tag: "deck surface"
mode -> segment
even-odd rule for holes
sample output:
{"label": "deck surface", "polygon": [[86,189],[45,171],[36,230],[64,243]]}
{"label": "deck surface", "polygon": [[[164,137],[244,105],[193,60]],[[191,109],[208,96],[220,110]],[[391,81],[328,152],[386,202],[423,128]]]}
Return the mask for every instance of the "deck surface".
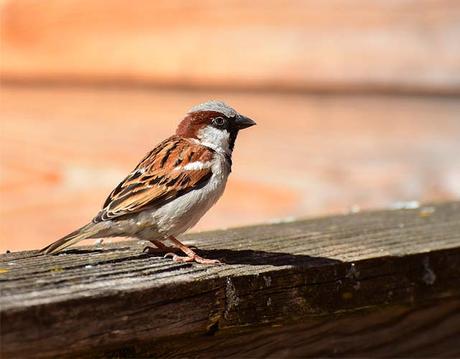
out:
{"label": "deck surface", "polygon": [[[380,320],[386,329],[415,331],[424,338],[428,332],[420,326],[428,320],[436,323],[428,326],[432,339],[415,339],[414,352],[423,353],[421,346],[432,342],[431,353],[447,355],[460,354],[453,349],[453,334],[460,326],[460,202],[439,205],[429,205],[409,210],[378,211],[300,221],[201,233],[187,237],[187,242],[199,247],[202,255],[220,259],[226,264],[219,266],[206,266],[195,264],[175,264],[171,260],[142,253],[143,243],[134,242],[70,249],[57,256],[40,256],[35,250],[0,255],[2,350],[5,357],[18,356],[43,357],[80,353],[117,353],[121,355],[148,353],[158,355],[167,352],[172,356],[214,354],[220,352],[235,356],[235,348],[224,344],[226,338],[236,338],[247,331],[246,339],[264,332],[269,336],[287,335],[285,331],[311,332],[313,324],[329,322],[337,331],[337,323],[332,316],[345,316],[342,320],[362,318],[362,310],[367,312],[363,331],[372,330]],[[278,355],[282,356],[329,353],[314,345],[290,351],[280,344]],[[374,352],[360,351],[347,341],[349,355]],[[392,354],[403,353],[403,346],[391,346]],[[250,343],[246,343],[240,354],[254,350]],[[181,339],[197,345],[189,347],[179,345]],[[339,353],[342,347],[333,345],[329,347]],[[407,324],[404,316],[411,318]]]}

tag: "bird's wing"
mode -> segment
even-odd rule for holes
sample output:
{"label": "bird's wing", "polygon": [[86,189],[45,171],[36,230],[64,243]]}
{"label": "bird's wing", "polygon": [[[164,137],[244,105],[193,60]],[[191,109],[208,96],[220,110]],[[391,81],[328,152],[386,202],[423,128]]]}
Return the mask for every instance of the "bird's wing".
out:
{"label": "bird's wing", "polygon": [[102,209],[93,221],[97,222],[115,219],[139,212],[147,208],[157,208],[178,197],[190,191],[204,186],[212,176],[211,165],[214,152],[208,148],[179,137],[173,136],[164,141],[149,153],[145,157],[139,164],[112,192],[106,200]]}

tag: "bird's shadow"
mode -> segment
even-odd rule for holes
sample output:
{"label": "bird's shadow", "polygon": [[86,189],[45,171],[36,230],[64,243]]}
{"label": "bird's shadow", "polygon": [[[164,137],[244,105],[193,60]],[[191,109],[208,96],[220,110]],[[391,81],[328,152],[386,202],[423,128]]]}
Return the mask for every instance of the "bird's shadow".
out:
{"label": "bird's shadow", "polygon": [[[318,257],[300,254],[294,254],[282,252],[271,252],[259,250],[245,250],[223,249],[215,249],[211,250],[199,249],[194,249],[195,252],[202,257],[210,259],[219,259],[223,264],[234,265],[261,265],[284,266],[288,265],[306,267],[314,267],[342,263],[340,260],[333,259],[325,257]],[[103,248],[91,249],[87,248],[81,249],[72,249],[64,251],[67,254],[88,254],[105,253],[119,251],[124,251],[130,249],[130,247],[121,247]],[[136,258],[140,259],[144,258],[163,257],[165,253],[146,253],[140,251]]]}
{"label": "bird's shadow", "polygon": [[309,267],[327,265],[341,263],[341,261],[325,257],[319,257],[279,252],[271,252],[259,250],[244,250],[222,249],[216,250],[196,250],[197,254],[206,258],[213,259],[219,259],[222,263],[232,265],[261,265],[284,266],[288,265],[295,266]]}

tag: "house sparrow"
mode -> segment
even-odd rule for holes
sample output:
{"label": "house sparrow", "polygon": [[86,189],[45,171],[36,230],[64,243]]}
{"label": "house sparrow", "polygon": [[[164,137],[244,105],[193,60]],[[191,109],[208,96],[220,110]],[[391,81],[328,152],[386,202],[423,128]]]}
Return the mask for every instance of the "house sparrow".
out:
{"label": "house sparrow", "polygon": [[[220,263],[219,261],[200,257],[192,249],[178,241],[176,237],[195,225],[223,194],[228,177],[231,171],[233,147],[239,130],[255,125],[254,121],[238,113],[222,101],[210,101],[192,107],[180,123],[175,134],[162,142],[146,155],[132,172],[113,190],[103,205],[102,209],[90,223],[49,245],[40,251],[45,254],[57,252],[84,239],[120,236],[133,237],[152,242],[158,248],[146,247],[151,251],[183,252],[185,257],[172,253],[166,253],[176,262],[196,262],[206,264]],[[176,247],[167,247],[162,241],[169,239]]]}

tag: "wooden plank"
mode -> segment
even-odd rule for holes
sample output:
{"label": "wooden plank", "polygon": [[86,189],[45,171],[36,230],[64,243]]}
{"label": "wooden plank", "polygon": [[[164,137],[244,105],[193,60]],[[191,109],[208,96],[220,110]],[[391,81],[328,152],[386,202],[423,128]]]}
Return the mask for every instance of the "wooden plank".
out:
{"label": "wooden plank", "polygon": [[11,0],[1,2],[1,28],[2,77],[11,81],[25,80],[75,82],[126,82],[255,88],[263,87],[320,90],[372,90],[459,93],[460,86],[460,2],[453,0],[412,0],[401,2],[355,0],[351,1],[275,0],[208,2],[197,0],[154,1],[142,0],[131,3],[121,0],[105,1],[99,0],[56,1]]}
{"label": "wooden plank", "polygon": [[[458,356],[458,342],[460,315],[460,299],[449,299],[441,301],[435,301],[416,306],[404,305],[389,305],[374,311],[365,309],[333,315],[327,318],[309,318],[298,324],[266,326],[255,329],[239,329],[237,333],[231,330],[222,335],[218,331],[213,335],[190,338],[180,338],[180,345],[166,340],[159,345],[152,345],[152,352],[147,346],[142,354],[169,358],[172,351],[176,357],[217,358],[258,358],[337,357],[387,357],[391,358],[416,356],[434,358],[449,357],[454,358]],[[136,346],[127,346],[121,351],[105,352],[107,356],[136,356]]]}
{"label": "wooden plank", "polygon": [[460,351],[455,339],[460,333],[460,201],[410,210],[379,211],[203,233],[189,236],[188,242],[202,248],[199,253],[225,261],[223,266],[206,266],[195,264],[176,264],[167,259],[142,254],[142,243],[127,242],[96,248],[92,247],[72,249],[58,256],[38,256],[36,250],[0,255],[0,300],[2,357],[36,357],[116,355],[121,356],[216,357],[231,356],[275,357],[344,355],[357,357],[365,354],[383,356],[459,356]]}
{"label": "wooden plank", "polygon": [[381,96],[340,96],[214,91],[178,91],[102,89],[59,87],[32,88],[16,87],[3,87],[1,96],[0,167],[0,251],[39,248],[84,224],[97,213],[107,195],[151,148],[172,133],[184,112],[194,104],[213,98],[223,99],[258,122],[258,126],[242,133],[237,142],[234,154],[234,167],[225,194],[194,230],[212,229],[278,220],[282,218],[347,212],[353,210],[390,207],[400,201],[446,201],[460,198],[460,169],[458,155],[460,151],[460,101],[456,98]]}

